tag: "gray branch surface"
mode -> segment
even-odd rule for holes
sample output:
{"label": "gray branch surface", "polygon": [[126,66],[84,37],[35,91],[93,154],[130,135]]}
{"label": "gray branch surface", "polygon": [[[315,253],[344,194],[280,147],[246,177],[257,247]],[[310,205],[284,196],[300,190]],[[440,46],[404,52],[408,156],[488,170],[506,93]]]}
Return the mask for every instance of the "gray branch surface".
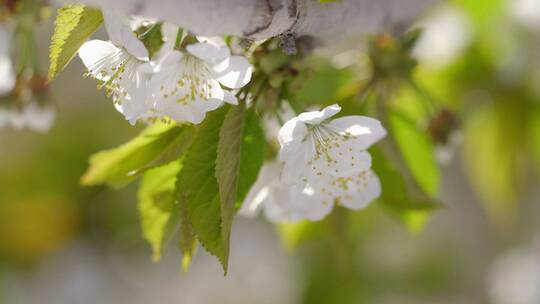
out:
{"label": "gray branch surface", "polygon": [[[328,44],[356,38],[368,33],[374,33],[409,24],[431,4],[439,0],[340,0],[331,3],[323,4],[316,0],[154,0],[150,1],[138,0],[83,0],[82,2],[91,5],[100,6],[104,9],[111,9],[123,14],[144,16],[170,22],[200,35],[233,35],[256,39],[263,39],[288,34],[298,37],[308,35],[318,44]],[[61,3],[74,2],[67,0],[56,0]]]}

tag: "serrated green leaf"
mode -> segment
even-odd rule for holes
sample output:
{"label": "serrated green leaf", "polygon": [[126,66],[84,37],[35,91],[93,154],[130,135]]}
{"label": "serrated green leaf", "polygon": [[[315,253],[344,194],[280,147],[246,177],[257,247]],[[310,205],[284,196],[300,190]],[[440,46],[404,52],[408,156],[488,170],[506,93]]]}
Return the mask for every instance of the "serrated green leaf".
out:
{"label": "serrated green leaf", "polygon": [[145,173],[139,188],[138,195],[138,206],[141,222],[143,237],[151,244],[153,252],[153,259],[156,261],[160,259],[167,228],[170,224],[177,194],[176,187],[176,178],[182,167],[181,161],[179,160],[164,166],[153,169]]}
{"label": "serrated green leaf", "polygon": [[221,263],[225,272],[227,271],[228,259],[227,246],[222,236],[221,221],[221,212],[219,192],[219,188],[215,174],[215,163],[217,156],[217,148],[220,130],[229,107],[225,106],[208,114],[204,121],[200,126],[195,139],[184,160],[184,166],[178,177],[179,201],[181,208],[186,208],[189,221],[198,240],[208,252],[216,256]]}
{"label": "serrated green leaf", "polygon": [[437,196],[439,190],[440,174],[435,157],[433,146],[427,135],[419,130],[415,123],[404,116],[396,112],[390,112],[388,119],[390,126],[391,135],[400,151],[406,164],[416,181],[423,191],[433,197]]}
{"label": "serrated green leaf", "polygon": [[113,187],[120,187],[132,181],[137,177],[136,173],[149,168],[154,165],[156,166],[165,163],[169,160],[173,159],[172,155],[178,159],[192,138],[187,134],[192,135],[189,128],[165,123],[158,123],[144,130],[141,134],[125,144],[117,148],[99,152],[93,155],[90,159],[90,164],[89,168],[80,181],[84,185],[93,185],[106,184]]}
{"label": "serrated green leaf", "polygon": [[[225,118],[220,133],[218,146],[215,172],[219,187],[221,206],[222,236],[226,246],[228,246],[232,222],[235,210],[235,205],[243,200],[249,190],[256,179],[264,160],[265,145],[263,132],[260,128],[258,119],[253,110],[247,110],[245,103],[241,103],[239,106],[231,107]],[[224,249],[228,253],[228,247]]]}
{"label": "serrated green leaf", "polygon": [[50,62],[48,74],[49,81],[51,81],[63,70],[76,54],[83,43],[96,31],[103,21],[103,17],[100,10],[88,7],[82,4],[72,4],[59,9],[55,22],[55,30],[51,41],[49,58]]}
{"label": "serrated green leaf", "polygon": [[[197,245],[197,239],[195,233],[188,215],[188,212],[186,204],[178,201],[177,205],[179,213],[180,219],[180,227],[179,246],[182,253],[182,261],[181,265],[184,272],[187,272],[193,258],[196,253]],[[177,191],[177,198],[179,195]]]}

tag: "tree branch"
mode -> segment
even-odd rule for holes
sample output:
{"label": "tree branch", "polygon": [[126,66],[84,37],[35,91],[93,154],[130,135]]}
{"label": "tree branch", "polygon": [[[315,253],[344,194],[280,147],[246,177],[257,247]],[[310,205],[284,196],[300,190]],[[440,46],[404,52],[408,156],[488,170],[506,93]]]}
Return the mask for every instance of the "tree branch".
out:
{"label": "tree branch", "polygon": [[[315,42],[319,44],[330,44],[360,37],[368,33],[375,33],[392,28],[397,25],[407,25],[429,5],[439,0],[341,0],[327,4],[323,4],[316,0],[155,0],[151,1],[137,0],[84,0],[81,2],[114,10],[127,15],[140,15],[170,22],[201,35],[232,35],[254,39],[263,39],[278,36],[285,33],[292,34],[297,37],[307,35],[313,37]],[[55,0],[64,4],[74,1],[70,0]]]}

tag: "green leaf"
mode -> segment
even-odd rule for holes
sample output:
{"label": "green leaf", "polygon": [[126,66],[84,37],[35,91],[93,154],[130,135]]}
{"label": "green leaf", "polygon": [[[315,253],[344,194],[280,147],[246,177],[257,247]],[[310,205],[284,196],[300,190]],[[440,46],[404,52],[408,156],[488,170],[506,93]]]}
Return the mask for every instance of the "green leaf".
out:
{"label": "green leaf", "polygon": [[90,164],[89,168],[80,181],[84,185],[93,185],[106,184],[113,187],[120,187],[132,181],[137,177],[136,173],[143,171],[152,167],[166,163],[168,161],[179,158],[189,145],[193,137],[192,130],[190,127],[182,127],[172,124],[162,123],[158,123],[144,130],[141,134],[125,144],[117,148],[96,153],[90,159]]}
{"label": "green leaf", "polygon": [[537,167],[538,169],[539,174],[540,172],[540,110],[536,110],[536,111],[530,120],[530,140],[534,161],[535,159]]}
{"label": "green leaf", "polygon": [[401,214],[413,210],[429,210],[438,206],[438,203],[419,189],[415,187],[417,185],[408,183],[406,179],[398,168],[397,161],[392,158],[388,158],[379,148],[371,148],[372,160],[372,167],[381,181],[382,191],[380,200],[384,205]]}
{"label": "green leaf", "polygon": [[179,201],[180,208],[185,208],[191,226],[199,241],[208,252],[216,256],[221,263],[226,274],[228,262],[228,246],[222,236],[221,209],[218,184],[215,174],[215,164],[217,156],[217,148],[220,130],[229,107],[225,106],[208,114],[204,121],[199,127],[198,133],[184,159],[184,166],[178,177]]}
{"label": "green leaf", "polygon": [[401,212],[400,216],[406,226],[408,230],[411,234],[418,234],[422,232],[428,221],[430,217],[430,212],[423,210],[411,210],[409,211]]}
{"label": "green leaf", "polygon": [[280,236],[281,242],[283,247],[288,250],[293,250],[297,248],[301,244],[322,234],[321,230],[321,222],[303,221],[291,223],[281,223],[276,226],[278,232]]}
{"label": "green leaf", "polygon": [[49,58],[50,62],[48,76],[50,81],[54,79],[67,65],[77,53],[81,45],[96,31],[103,21],[103,17],[100,10],[94,9],[81,4],[72,4],[59,9],[55,22],[55,30],[51,42]]}
{"label": "green leaf", "polygon": [[404,116],[396,112],[389,112],[389,119],[391,135],[395,142],[409,170],[421,189],[431,196],[436,197],[439,190],[440,174],[435,157],[432,143],[425,133],[420,131],[414,122],[408,119]]}
{"label": "green leaf", "polygon": [[515,208],[518,201],[520,169],[525,159],[523,153],[524,149],[523,144],[525,132],[522,125],[526,120],[526,115],[521,107],[509,102],[500,102],[494,105],[482,106],[471,112],[465,121],[463,149],[466,170],[475,189],[481,198],[490,216],[499,223],[507,224],[513,220],[515,215]]}
{"label": "green leaf", "polygon": [[440,203],[422,191],[415,182],[408,181],[406,177],[411,173],[406,172],[405,174],[399,169],[400,159],[396,159],[402,156],[389,153],[395,157],[389,158],[382,151],[377,148],[372,148],[371,153],[373,158],[372,163],[372,167],[381,181],[382,191],[379,201],[383,207],[395,215],[406,227],[412,234],[417,234],[421,232],[429,220],[429,216],[433,209],[440,207]]}
{"label": "green leaf", "polygon": [[151,60],[159,50],[164,43],[162,32],[161,27],[162,29],[162,23],[155,23],[148,25],[144,25],[139,28],[135,31],[138,37],[145,46],[149,53]]}
{"label": "green leaf", "polygon": [[296,101],[305,104],[328,104],[333,103],[337,100],[341,100],[353,95],[357,92],[357,87],[351,84],[355,84],[354,75],[351,70],[345,69],[339,69],[329,66],[325,66],[319,70],[313,72],[308,77],[296,95]]}
{"label": "green leaf", "polygon": [[[182,261],[181,265],[184,272],[187,272],[191,263],[192,259],[196,253],[197,245],[197,239],[193,227],[189,218],[188,212],[186,204],[181,202],[177,201],[178,212],[180,216],[179,221],[180,219],[180,239],[179,246],[182,253]],[[179,192],[177,192],[175,197],[179,197]]]}
{"label": "green leaf", "polygon": [[[260,128],[258,119],[253,110],[247,110],[244,102],[238,106],[232,107],[227,114],[220,132],[217,154],[216,165],[216,176],[219,186],[221,205],[222,237],[227,247],[229,241],[232,222],[235,210],[235,205],[243,200],[256,179],[264,160],[265,147],[264,134]],[[229,248],[224,248],[227,253]]]}
{"label": "green leaf", "polygon": [[161,254],[166,231],[172,217],[171,215],[175,202],[177,193],[176,188],[176,178],[182,167],[180,159],[167,165],[150,170],[144,174],[138,193],[139,202],[138,207],[140,215],[143,234],[144,238],[151,244],[153,251],[153,259],[157,261],[161,258]]}

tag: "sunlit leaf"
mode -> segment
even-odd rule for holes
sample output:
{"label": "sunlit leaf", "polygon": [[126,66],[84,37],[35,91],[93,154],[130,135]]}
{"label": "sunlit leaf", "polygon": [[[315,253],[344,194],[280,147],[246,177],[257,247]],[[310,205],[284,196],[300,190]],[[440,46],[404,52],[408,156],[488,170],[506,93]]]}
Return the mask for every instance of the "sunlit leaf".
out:
{"label": "sunlit leaf", "polygon": [[[190,142],[192,135],[187,129],[172,124],[162,123],[157,123],[143,131],[140,135],[123,145],[114,149],[102,151],[95,154],[90,158],[90,165],[87,171],[81,179],[82,185],[91,185],[106,184],[115,187],[120,187],[134,180],[138,171],[143,169],[147,169],[153,165],[159,165],[178,157],[185,149],[185,144]],[[183,136],[184,131],[188,132]]]}
{"label": "sunlit leaf", "polygon": [[421,188],[428,194],[435,198],[438,193],[440,178],[440,173],[436,161],[432,143],[425,133],[420,131],[414,122],[395,112],[391,112],[389,116],[391,135],[395,141],[411,173]]}
{"label": "sunlit leaf", "polygon": [[96,31],[103,21],[103,17],[100,10],[94,9],[81,4],[72,4],[59,9],[55,22],[55,31],[52,37],[49,56],[50,64],[48,74],[49,80],[53,80],[67,65],[77,53],[81,45]]}
{"label": "sunlit leaf", "polygon": [[479,27],[487,27],[490,23],[492,21],[502,13],[503,13],[506,7],[507,2],[503,0],[477,0],[473,1],[465,0],[453,0],[453,2],[466,11],[469,15],[474,23]]}
{"label": "sunlit leaf", "polygon": [[175,205],[176,197],[177,193],[176,188],[176,178],[182,167],[181,161],[176,161],[164,166],[150,170],[144,174],[138,193],[138,197],[139,201],[138,205],[141,221],[143,236],[152,246],[154,260],[159,260],[161,257],[162,249],[167,227],[171,218],[172,209]]}

